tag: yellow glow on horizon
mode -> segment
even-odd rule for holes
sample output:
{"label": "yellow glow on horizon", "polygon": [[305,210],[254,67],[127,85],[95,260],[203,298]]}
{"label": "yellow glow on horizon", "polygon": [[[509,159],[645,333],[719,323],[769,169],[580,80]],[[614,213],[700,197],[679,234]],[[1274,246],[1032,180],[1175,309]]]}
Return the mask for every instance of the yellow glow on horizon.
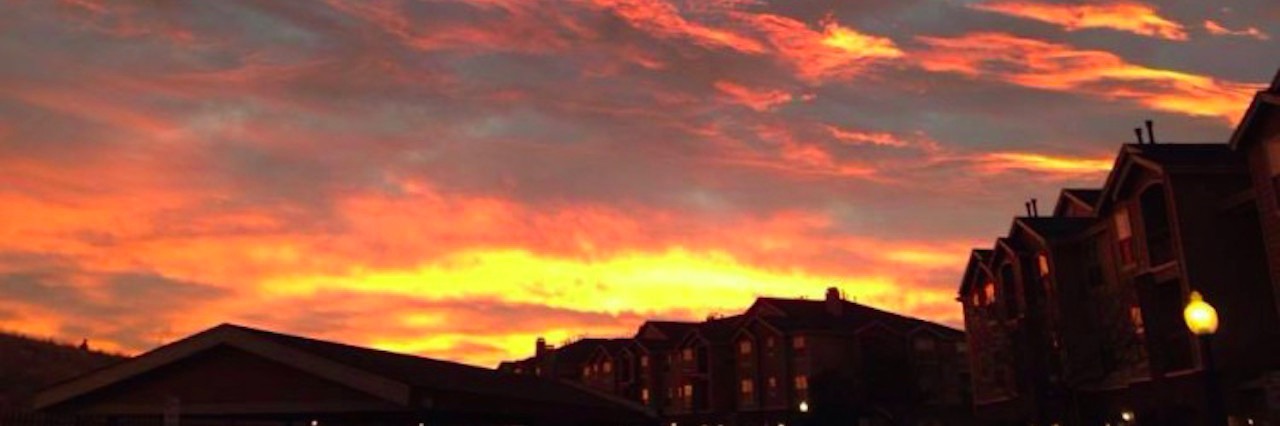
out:
{"label": "yellow glow on horizon", "polygon": [[510,302],[534,304],[616,314],[623,311],[664,312],[693,308],[743,308],[761,294],[784,296],[819,296],[826,287],[838,284],[850,293],[871,297],[893,292],[896,287],[893,278],[885,276],[856,277],[811,275],[798,270],[776,271],[756,268],[739,262],[727,253],[715,251],[698,253],[677,248],[658,253],[632,252],[590,261],[545,256],[518,249],[468,250],[448,255],[441,261],[407,270],[379,271],[355,269],[349,274],[334,276],[293,276],[266,280],[260,285],[265,293],[277,296],[307,295],[326,290],[340,290],[407,295],[432,299],[453,299],[477,296]]}

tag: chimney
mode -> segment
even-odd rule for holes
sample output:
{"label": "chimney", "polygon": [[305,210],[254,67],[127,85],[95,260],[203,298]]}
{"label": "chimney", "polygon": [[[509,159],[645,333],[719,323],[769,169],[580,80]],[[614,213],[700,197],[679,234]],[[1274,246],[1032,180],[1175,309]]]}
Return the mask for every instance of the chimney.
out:
{"label": "chimney", "polygon": [[1149,144],[1155,144],[1156,142],[1153,131],[1153,121],[1149,119],[1145,120],[1145,124],[1147,132],[1147,139]]}
{"label": "chimney", "polygon": [[1269,91],[1274,92],[1280,92],[1280,69],[1278,69],[1269,88]]}
{"label": "chimney", "polygon": [[1024,202],[1024,207],[1026,211],[1026,216],[1030,217],[1032,212],[1031,210],[1031,206],[1030,202]]}
{"label": "chimney", "polygon": [[1137,139],[1137,144],[1141,145],[1142,144],[1144,143],[1143,133],[1141,128],[1133,128],[1134,132]]}
{"label": "chimney", "polygon": [[540,357],[544,355],[548,350],[548,346],[547,346],[545,338],[539,336],[536,340],[535,353],[535,357]]}
{"label": "chimney", "polygon": [[843,298],[836,287],[830,287],[826,289],[825,302],[825,307],[828,313],[834,316],[841,316],[843,313]]}
{"label": "chimney", "polygon": [[1031,209],[1032,217],[1039,217],[1037,200],[1036,198],[1032,198],[1030,202],[1031,204]]}

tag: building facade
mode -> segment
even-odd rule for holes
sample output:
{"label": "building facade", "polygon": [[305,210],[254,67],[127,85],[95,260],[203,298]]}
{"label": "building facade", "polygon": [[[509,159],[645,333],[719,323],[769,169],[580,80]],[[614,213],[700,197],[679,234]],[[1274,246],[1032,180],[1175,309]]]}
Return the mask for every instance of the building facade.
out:
{"label": "building facade", "polygon": [[[1280,306],[1276,284],[1280,269],[1280,217],[1275,189],[1276,164],[1280,164],[1280,119],[1274,110],[1280,90],[1280,75],[1271,87],[1259,93],[1229,144],[1124,144],[1102,188],[1062,190],[1051,215],[1042,217],[1031,207],[1027,217],[1014,218],[1007,236],[971,253],[957,296],[964,309],[976,413],[987,422],[1015,424],[1204,424],[1209,420],[1211,395],[1221,395],[1233,422],[1240,424],[1274,424],[1280,421],[1280,391],[1275,385],[1280,366]],[[1202,294],[1219,312],[1220,328],[1209,340],[1193,335],[1183,321],[1183,311],[1193,290]],[[1209,374],[1216,378],[1217,388],[1205,384]]]}
{"label": "building facade", "polygon": [[760,298],[742,314],[692,322],[649,321],[643,324],[632,338],[581,340],[559,349],[547,349],[526,360],[503,363],[502,369],[534,375],[527,367],[564,359],[553,352],[578,345],[594,346],[593,353],[580,368],[585,373],[578,380],[587,385],[641,403],[660,415],[664,424],[695,425],[910,424],[968,424],[971,420],[965,334],[941,325],[893,314],[846,300],[833,288],[820,300]]}

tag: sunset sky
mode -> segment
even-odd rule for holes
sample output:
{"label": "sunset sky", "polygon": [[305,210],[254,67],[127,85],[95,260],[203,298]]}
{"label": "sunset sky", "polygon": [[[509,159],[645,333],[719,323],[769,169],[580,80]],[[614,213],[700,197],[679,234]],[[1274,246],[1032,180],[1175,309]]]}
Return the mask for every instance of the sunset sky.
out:
{"label": "sunset sky", "polygon": [[224,321],[488,366],[530,354],[538,335],[557,343],[576,336],[630,335],[643,319],[696,319],[743,310],[758,295],[817,298],[833,284],[861,303],[958,326],[962,315],[953,295],[970,247],[989,245],[1032,196],[1048,211],[1060,187],[1099,186],[1119,146],[1149,117],[1161,141],[1224,142],[1253,95],[1280,67],[1280,2],[1273,0],[1058,2],[1023,0],[775,0],[191,1],[0,0],[0,328],[134,354]]}

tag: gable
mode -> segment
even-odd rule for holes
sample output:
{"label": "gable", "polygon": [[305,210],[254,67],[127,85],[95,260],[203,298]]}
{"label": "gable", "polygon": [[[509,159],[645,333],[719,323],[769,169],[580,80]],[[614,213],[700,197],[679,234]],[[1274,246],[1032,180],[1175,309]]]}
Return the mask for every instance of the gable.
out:
{"label": "gable", "polygon": [[670,338],[655,326],[651,324],[645,324],[640,331],[637,336],[638,339],[651,340],[665,340]]}
{"label": "gable", "polygon": [[772,316],[785,316],[785,312],[769,303],[767,299],[760,298],[749,308],[745,314],[749,316],[769,317]]}
{"label": "gable", "polygon": [[295,410],[299,407],[314,407],[319,411],[338,409],[393,410],[397,405],[369,394],[317,376],[286,364],[226,345],[217,345],[192,356],[93,391],[66,402],[59,409],[70,408],[80,412],[109,413],[153,413],[162,410],[175,397],[183,414],[215,414],[233,407],[240,412],[268,412]]}

